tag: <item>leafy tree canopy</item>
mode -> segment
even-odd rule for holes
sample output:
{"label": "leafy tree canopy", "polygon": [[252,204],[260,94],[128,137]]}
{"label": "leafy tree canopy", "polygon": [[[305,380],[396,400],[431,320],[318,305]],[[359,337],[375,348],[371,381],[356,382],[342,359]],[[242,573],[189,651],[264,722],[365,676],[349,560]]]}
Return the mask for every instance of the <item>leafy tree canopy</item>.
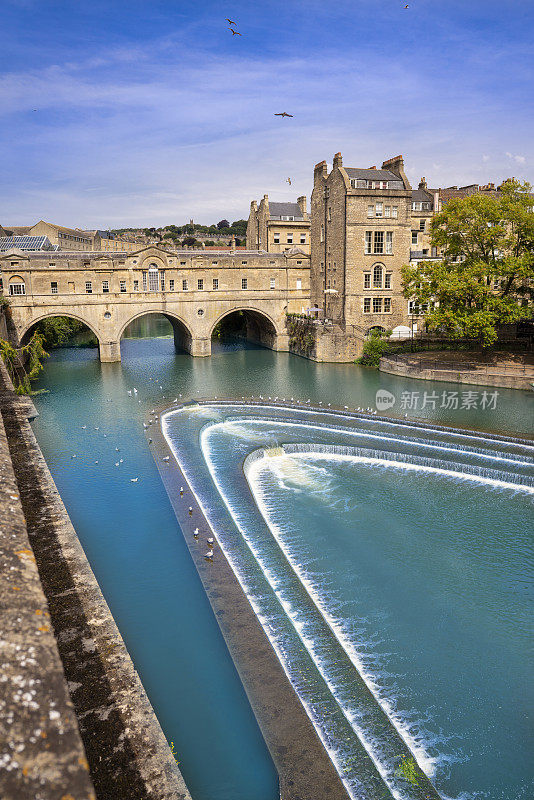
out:
{"label": "leafy tree canopy", "polygon": [[497,196],[478,194],[449,201],[443,211],[434,217],[431,224],[432,242],[442,252],[442,260],[420,262],[416,266],[407,265],[402,268],[403,291],[405,296],[412,299],[422,308],[428,308],[425,319],[428,330],[439,331],[453,338],[479,338],[483,346],[490,346],[497,338],[497,326],[531,318],[534,294],[534,201],[529,184],[508,180]]}
{"label": "leafy tree canopy", "polygon": [[220,220],[217,224],[217,228],[220,230],[224,228],[229,228],[230,226],[230,224],[228,220],[224,219],[222,220]]}

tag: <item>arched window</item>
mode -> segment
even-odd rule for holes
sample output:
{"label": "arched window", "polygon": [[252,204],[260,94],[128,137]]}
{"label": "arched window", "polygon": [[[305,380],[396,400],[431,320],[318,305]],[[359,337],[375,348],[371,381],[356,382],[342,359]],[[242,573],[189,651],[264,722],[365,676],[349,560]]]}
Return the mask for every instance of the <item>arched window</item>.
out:
{"label": "arched window", "polygon": [[159,291],[159,272],[158,267],[154,264],[150,264],[148,272],[148,287],[149,291]]}
{"label": "arched window", "polygon": [[22,277],[16,276],[12,276],[9,281],[9,295],[13,296],[16,295],[26,295],[25,287],[25,283]]}
{"label": "arched window", "polygon": [[383,268],[381,264],[375,264],[373,268],[373,288],[381,288],[382,284]]}

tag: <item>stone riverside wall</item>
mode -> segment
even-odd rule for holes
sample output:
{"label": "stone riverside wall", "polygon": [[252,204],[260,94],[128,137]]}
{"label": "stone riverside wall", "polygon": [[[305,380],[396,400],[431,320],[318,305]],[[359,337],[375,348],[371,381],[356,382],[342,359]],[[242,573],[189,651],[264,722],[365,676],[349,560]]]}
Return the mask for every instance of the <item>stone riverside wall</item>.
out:
{"label": "stone riverside wall", "polygon": [[15,395],[0,358],[0,556],[1,562],[0,585],[1,620],[0,651],[0,795],[3,800],[164,800],[190,800],[190,796],[132,662],[80,544],[28,422],[32,403]]}
{"label": "stone riverside wall", "polygon": [[391,374],[426,380],[431,380],[442,382],[460,383],[496,387],[530,390],[534,381],[534,369],[528,374],[496,374],[487,372],[482,368],[476,371],[467,369],[463,370],[451,370],[420,367],[409,363],[409,355],[406,361],[399,358],[393,360],[386,357],[380,359],[380,371]]}

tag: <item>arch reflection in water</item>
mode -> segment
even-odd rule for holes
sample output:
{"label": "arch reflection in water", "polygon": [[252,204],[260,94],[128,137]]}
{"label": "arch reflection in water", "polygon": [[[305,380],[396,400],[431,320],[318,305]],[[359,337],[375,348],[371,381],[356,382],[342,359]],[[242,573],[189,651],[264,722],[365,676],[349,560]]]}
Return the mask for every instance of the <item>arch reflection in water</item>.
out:
{"label": "arch reflection in water", "polygon": [[169,413],[164,421],[166,435],[199,497],[204,501],[218,537],[352,796],[360,796],[364,750],[369,774],[377,770],[394,797],[419,797],[426,788],[408,785],[399,764],[407,747],[439,790],[449,795],[484,793],[504,799],[528,791],[528,751],[524,731],[524,712],[516,687],[526,679],[525,564],[531,552],[525,521],[532,518],[533,447],[519,442],[489,441],[474,433],[444,432],[409,425],[284,409],[215,405]]}

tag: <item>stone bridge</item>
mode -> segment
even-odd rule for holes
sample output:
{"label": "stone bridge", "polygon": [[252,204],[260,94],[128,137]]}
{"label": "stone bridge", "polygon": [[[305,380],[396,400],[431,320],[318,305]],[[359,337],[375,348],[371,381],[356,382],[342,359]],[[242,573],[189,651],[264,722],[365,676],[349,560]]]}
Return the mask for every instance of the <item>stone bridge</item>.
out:
{"label": "stone bridge", "polygon": [[213,331],[224,318],[238,310],[244,313],[249,339],[275,350],[287,351],[286,313],[302,311],[310,305],[309,256],[297,248],[282,254],[251,251],[224,251],[207,253],[195,251],[173,251],[151,246],[134,253],[25,252],[14,249],[0,255],[0,269],[3,294],[9,298],[11,318],[19,343],[27,340],[37,322],[51,316],[66,316],[82,321],[98,339],[101,362],[121,361],[120,342],[125,329],[132,321],[147,314],[162,314],[172,323],[176,347],[196,356],[210,356]]}

